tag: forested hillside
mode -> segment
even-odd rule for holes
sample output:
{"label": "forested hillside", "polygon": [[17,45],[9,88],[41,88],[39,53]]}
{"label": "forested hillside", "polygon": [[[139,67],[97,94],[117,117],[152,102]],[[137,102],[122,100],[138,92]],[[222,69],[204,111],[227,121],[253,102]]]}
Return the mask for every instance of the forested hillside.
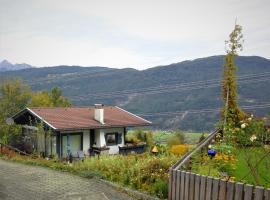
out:
{"label": "forested hillside", "polygon": [[[116,69],[101,67],[57,66],[59,67],[33,68],[16,71],[1,72],[0,77],[1,80],[13,77],[18,77],[24,80],[30,84],[33,90],[47,90],[57,86],[61,88],[65,96],[69,97],[74,105],[91,105],[95,103],[100,103],[120,106],[147,119],[153,121],[155,128],[171,129],[180,128],[185,130],[202,131],[213,129],[215,124],[219,117],[219,113],[217,109],[221,106],[220,95],[220,83],[224,60],[224,56],[211,56],[213,57],[202,58],[191,61],[186,61],[165,66],[156,67],[141,71],[129,68],[123,69]],[[270,92],[269,88],[270,80],[270,60],[261,57],[252,56],[248,57],[238,57],[236,63],[239,68],[238,72],[239,80],[239,100],[241,105],[250,110],[254,110],[259,115],[265,115],[270,112]]]}

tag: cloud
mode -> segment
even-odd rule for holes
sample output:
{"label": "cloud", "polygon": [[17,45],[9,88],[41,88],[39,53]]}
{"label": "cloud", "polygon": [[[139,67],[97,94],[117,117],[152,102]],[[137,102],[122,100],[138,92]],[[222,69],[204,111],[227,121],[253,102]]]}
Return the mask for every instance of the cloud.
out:
{"label": "cloud", "polygon": [[58,65],[62,64],[91,66],[95,65],[113,67],[135,67],[139,69],[200,57],[224,53],[224,43],[233,27],[236,16],[238,21],[244,28],[245,45],[242,55],[259,55],[269,58],[270,47],[269,38],[270,28],[269,14],[270,2],[266,0],[234,0],[220,1],[206,0],[202,1],[196,0],[185,1],[179,0],[150,0],[146,1],[116,0],[112,1],[98,0],[60,0],[56,1],[48,0],[27,0],[23,1],[17,0],[0,0],[1,4],[0,11],[0,58],[9,60],[13,62],[24,62],[39,66]]}

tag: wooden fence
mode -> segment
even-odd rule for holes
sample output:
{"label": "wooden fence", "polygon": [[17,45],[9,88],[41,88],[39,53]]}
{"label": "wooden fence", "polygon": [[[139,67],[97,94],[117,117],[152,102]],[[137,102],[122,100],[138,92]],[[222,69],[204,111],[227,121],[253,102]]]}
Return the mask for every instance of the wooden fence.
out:
{"label": "wooden fence", "polygon": [[226,181],[215,178],[200,175],[188,172],[178,170],[170,169],[170,185],[171,183],[169,194],[172,193],[169,197],[170,200],[270,200],[270,189],[266,189],[262,187],[255,187],[251,185]]}

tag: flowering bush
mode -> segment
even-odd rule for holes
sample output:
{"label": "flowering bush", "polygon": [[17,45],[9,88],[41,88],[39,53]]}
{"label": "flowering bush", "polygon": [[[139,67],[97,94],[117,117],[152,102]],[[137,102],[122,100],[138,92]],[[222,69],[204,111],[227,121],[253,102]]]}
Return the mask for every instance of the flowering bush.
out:
{"label": "flowering bush", "polygon": [[188,152],[189,148],[189,145],[185,144],[180,144],[182,145],[174,145],[170,148],[170,152],[176,155],[183,155]]}
{"label": "flowering bush", "polygon": [[262,120],[254,119],[252,115],[248,117],[247,117],[243,120],[242,120],[238,126],[234,127],[226,126],[225,129],[225,135],[226,143],[235,144],[241,146],[256,146],[262,144],[267,133],[264,127],[264,123]]}

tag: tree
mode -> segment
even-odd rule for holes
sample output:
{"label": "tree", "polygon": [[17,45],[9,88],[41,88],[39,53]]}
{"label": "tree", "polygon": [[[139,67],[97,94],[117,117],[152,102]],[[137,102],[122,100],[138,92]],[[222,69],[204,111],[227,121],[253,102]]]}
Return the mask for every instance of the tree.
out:
{"label": "tree", "polygon": [[229,40],[225,41],[226,49],[226,53],[224,69],[223,75],[222,88],[222,95],[224,103],[224,107],[222,111],[222,117],[227,126],[234,127],[240,124],[239,123],[243,118],[244,114],[239,107],[237,101],[237,95],[238,97],[237,91],[236,72],[237,68],[235,65],[234,60],[235,62],[235,57],[238,56],[238,51],[242,51],[243,43],[243,39],[242,28],[241,26],[236,24],[234,28],[234,29],[229,36]]}
{"label": "tree", "polygon": [[52,102],[51,102],[49,93],[46,91],[40,91],[42,92],[38,91],[40,92],[36,92],[32,94],[31,103],[29,105],[32,107],[41,107],[39,106],[46,107],[50,107],[52,106]]}
{"label": "tree", "polygon": [[54,87],[51,91],[50,95],[51,101],[54,107],[60,106],[65,107],[67,107],[71,105],[71,104],[67,98],[62,96],[62,92],[60,88],[56,87]]}
{"label": "tree", "polygon": [[72,105],[67,98],[62,96],[61,90],[57,87],[53,88],[50,92],[45,91],[37,92],[32,92],[29,86],[22,81],[17,79],[12,79],[3,82],[0,86],[0,141],[4,143],[9,143],[12,138],[15,139],[19,136],[21,132],[21,127],[15,124],[11,125],[6,124],[6,119],[10,117],[16,113],[22,110],[27,106],[31,106],[36,107],[40,106],[49,107],[54,107],[59,106],[66,107]]}
{"label": "tree", "polygon": [[29,105],[33,107],[37,107],[41,106],[46,107],[67,107],[71,105],[70,101],[66,98],[67,97],[62,96],[62,92],[60,88],[56,87],[54,87],[50,92],[46,91],[40,91],[32,94],[32,97],[31,102]]}
{"label": "tree", "polygon": [[15,80],[11,79],[13,80],[8,80],[3,82],[0,87],[0,140],[4,143],[8,143],[11,137],[20,133],[20,127],[15,125],[9,125],[6,123],[6,119],[11,116],[23,109],[28,103],[30,101],[31,95],[31,91],[29,87],[20,80],[16,79]]}

